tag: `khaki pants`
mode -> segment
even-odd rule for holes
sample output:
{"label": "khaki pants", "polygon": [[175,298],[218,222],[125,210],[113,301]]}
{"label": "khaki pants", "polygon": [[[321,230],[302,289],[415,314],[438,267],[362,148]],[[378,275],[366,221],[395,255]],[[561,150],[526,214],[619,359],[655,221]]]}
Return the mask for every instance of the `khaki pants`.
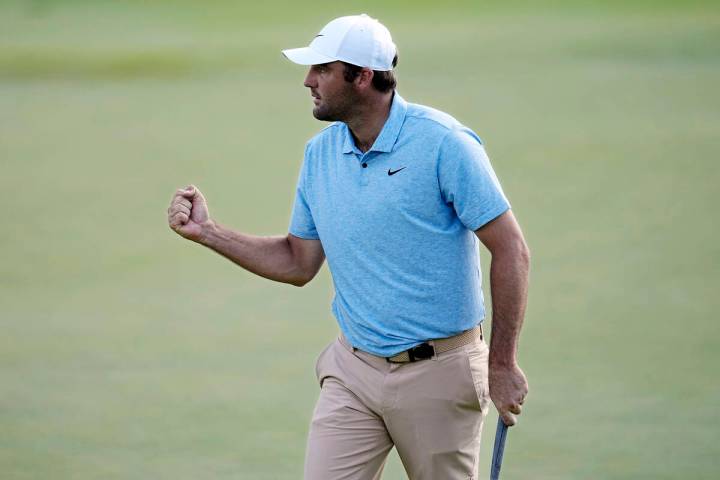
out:
{"label": "khaki pants", "polygon": [[401,364],[389,363],[385,359],[353,348],[342,335],[323,350],[317,359],[316,372],[321,389],[310,426],[305,463],[305,480],[380,480],[388,453],[395,446],[410,480],[471,480],[476,478],[482,424],[489,407],[488,372],[488,347],[482,340],[439,354],[430,359]]}

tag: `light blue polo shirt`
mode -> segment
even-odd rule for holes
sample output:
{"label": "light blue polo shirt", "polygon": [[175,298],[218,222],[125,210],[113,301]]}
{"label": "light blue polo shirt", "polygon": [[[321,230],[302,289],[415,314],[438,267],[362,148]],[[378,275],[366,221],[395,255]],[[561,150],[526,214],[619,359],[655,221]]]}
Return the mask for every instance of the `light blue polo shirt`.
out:
{"label": "light blue polo shirt", "polygon": [[396,91],[387,121],[371,149],[363,154],[356,146],[347,125],[341,122],[332,123],[308,142],[298,181],[289,232],[299,238],[320,240],[324,249],[335,288],[332,310],[344,335],[357,348],[380,356],[392,356],[427,340],[455,335],[478,324],[484,317],[478,240],[474,231],[510,208],[480,140],[472,131],[447,114],[431,108],[406,102]]}

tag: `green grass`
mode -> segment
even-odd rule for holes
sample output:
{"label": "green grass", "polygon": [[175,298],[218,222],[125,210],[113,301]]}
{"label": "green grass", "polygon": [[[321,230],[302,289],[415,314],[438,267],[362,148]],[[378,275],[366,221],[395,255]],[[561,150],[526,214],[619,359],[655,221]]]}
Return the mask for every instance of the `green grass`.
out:
{"label": "green grass", "polygon": [[[251,276],[221,258],[177,238],[165,225],[165,209],[175,188],[193,181],[207,194],[213,216],[223,223],[257,235],[285,233],[304,141],[323,126],[312,119],[303,69],[284,60],[278,50],[304,44],[324,22],[342,13],[366,11],[387,23],[400,49],[400,91],[406,99],[446,110],[481,134],[534,253],[531,291],[520,356],[532,388],[520,425],[510,432],[503,479],[717,479],[720,388],[716,379],[720,269],[716,201],[720,139],[720,10],[712,2],[556,2],[551,4],[488,2],[374,2],[351,8],[332,2],[247,5],[239,2],[33,2],[0,3],[0,156],[4,233],[0,238],[0,475],[8,479],[168,479],[201,478],[298,479],[301,475],[307,426],[318,391],[313,370],[315,357],[337,331],[329,310],[332,288],[326,266],[316,280],[301,290]],[[480,478],[486,478],[496,416],[489,417],[484,434]],[[405,478],[394,452],[384,478]]]}

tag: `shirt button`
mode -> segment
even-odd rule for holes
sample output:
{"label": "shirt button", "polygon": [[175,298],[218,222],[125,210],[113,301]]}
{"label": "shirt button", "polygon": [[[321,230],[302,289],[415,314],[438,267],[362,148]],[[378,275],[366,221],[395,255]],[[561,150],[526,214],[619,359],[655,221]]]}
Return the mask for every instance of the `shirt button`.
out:
{"label": "shirt button", "polygon": [[367,163],[362,163],[362,167],[365,168],[367,168]]}

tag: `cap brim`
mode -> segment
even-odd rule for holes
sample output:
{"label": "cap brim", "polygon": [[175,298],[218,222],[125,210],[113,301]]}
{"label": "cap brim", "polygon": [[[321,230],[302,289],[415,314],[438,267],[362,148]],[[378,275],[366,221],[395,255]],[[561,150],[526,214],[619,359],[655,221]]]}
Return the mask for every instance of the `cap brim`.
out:
{"label": "cap brim", "polygon": [[328,63],[336,61],[336,59],[326,56],[315,51],[308,47],[301,47],[303,48],[298,48],[282,50],[283,55],[291,61],[297,64],[304,65],[314,65]]}

